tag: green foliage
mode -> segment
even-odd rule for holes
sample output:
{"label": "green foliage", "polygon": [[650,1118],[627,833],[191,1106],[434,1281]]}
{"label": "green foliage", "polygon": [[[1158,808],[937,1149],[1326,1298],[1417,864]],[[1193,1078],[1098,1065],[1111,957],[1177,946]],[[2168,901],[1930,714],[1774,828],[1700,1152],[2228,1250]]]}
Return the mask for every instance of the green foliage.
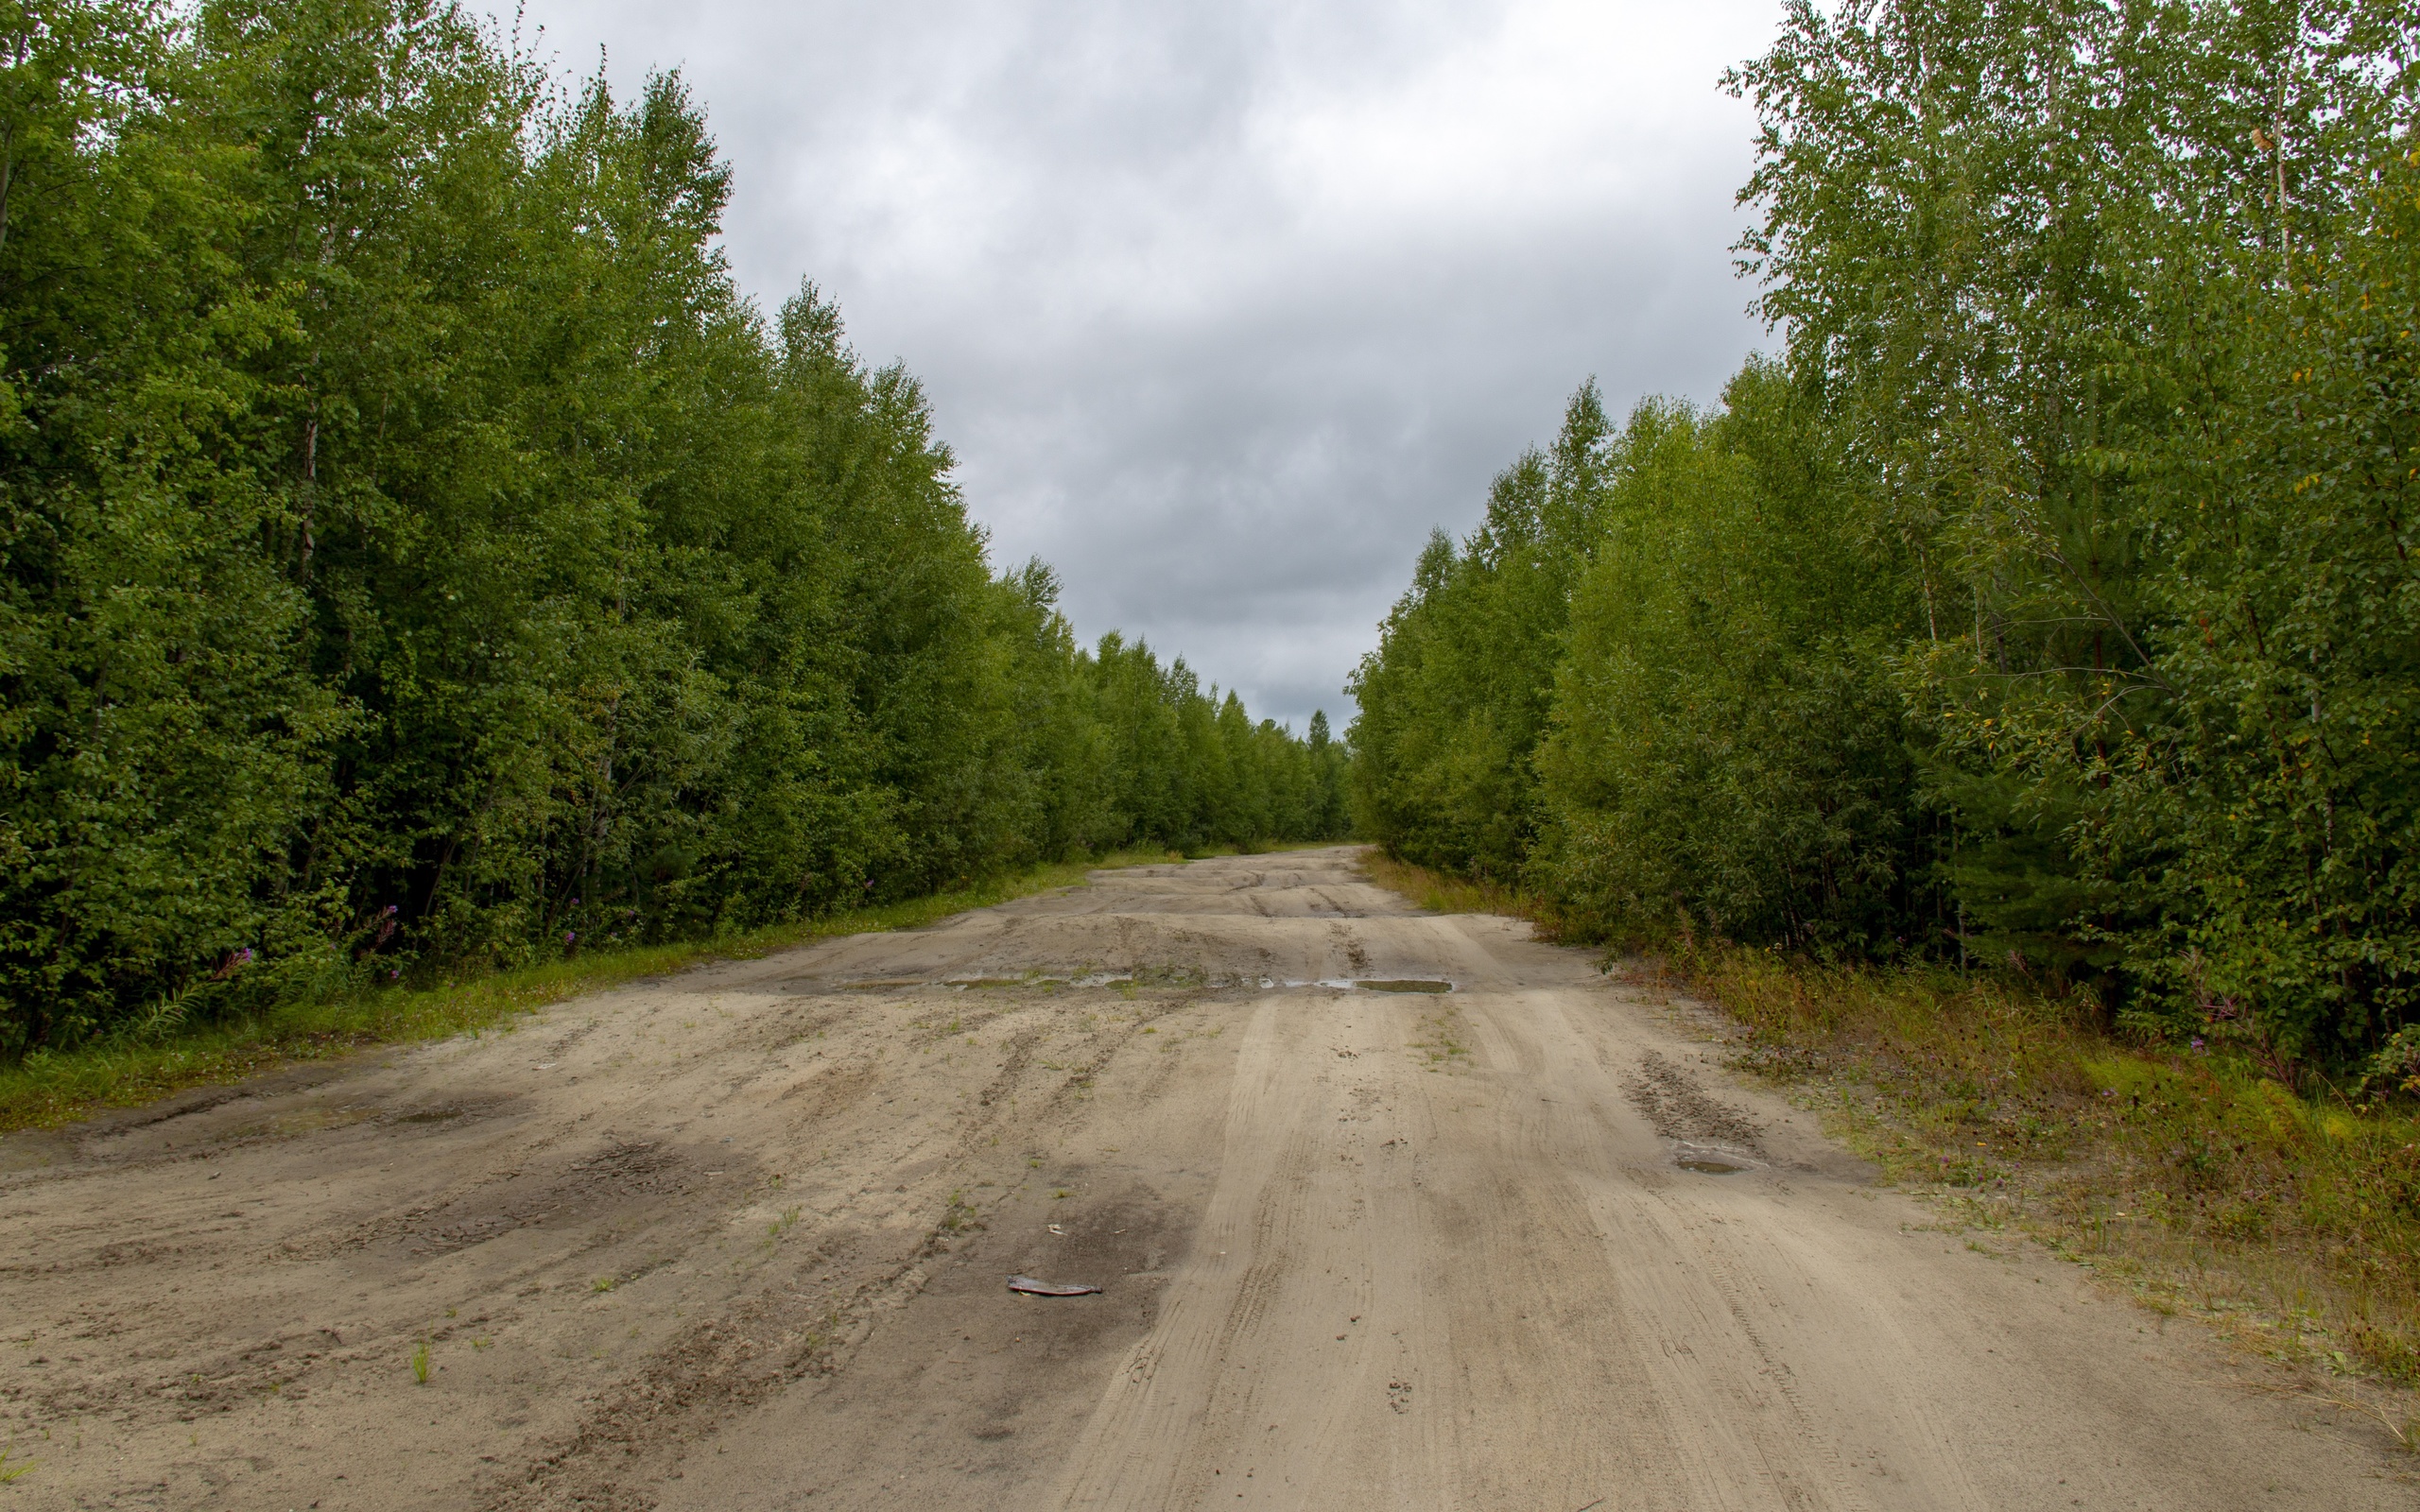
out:
{"label": "green foliage", "polygon": [[2133,963],[2173,1005],[2273,1041],[2276,1055],[2345,1059],[2420,1022],[2420,597],[2411,559],[2420,473],[2420,160],[2410,152],[2387,162],[2328,245],[2307,238],[2290,291],[2230,284],[2217,318],[2176,344],[2217,377],[2196,427],[2146,440],[2141,530],[2175,566],[2153,585],[2155,664],[2166,693],[2141,719],[2115,778],[2110,852],[2149,855],[2165,926],[2130,942]]}
{"label": "green foliage", "polygon": [[[1954,7],[1884,6],[1828,21],[1800,9],[1774,52],[1738,76],[1765,114],[1761,256],[1770,316],[1790,325],[1792,364],[1824,392],[1879,519],[1908,541],[1929,618],[1904,659],[1909,700],[1936,734],[1929,795],[1965,832],[1952,877],[1969,915],[2026,954],[2092,979],[2135,1025],[2154,1032],[2198,1021],[2248,1039],[2282,1071],[2302,1056],[2342,1062],[2377,1044],[2414,1012],[2411,711],[2420,687],[2408,556],[2412,473],[2411,152],[2420,17],[2383,4],[2048,6],[1970,2]],[[1888,195],[1842,195],[1887,160]]]}
{"label": "green foliage", "polygon": [[0,5],[0,1056],[169,1029],[382,981],[557,958],[584,947],[713,936],[937,888],[1120,844],[1238,845],[1340,833],[1341,751],[1261,722],[1138,645],[1075,646],[1046,568],[994,576],[916,381],[851,353],[835,308],[809,284],[769,320],[737,292],[715,245],[732,178],[680,77],[658,75],[628,104],[594,81],[566,95],[460,10],[434,0],[218,0],[189,11],[112,0]]}
{"label": "green foliage", "polygon": [[1772,49],[1731,77],[1760,112],[1759,166],[1741,196],[1763,215],[1742,248],[1787,352],[1742,372],[1713,414],[1651,403],[1604,445],[1559,563],[1503,555],[1490,532],[1517,468],[1467,550],[1436,542],[1360,676],[1355,788],[1370,831],[1408,859],[1521,877],[1569,929],[1633,939],[1686,931],[1863,960],[1917,953],[2080,988],[2135,1033],[2212,1037],[2290,1079],[2304,1065],[2367,1066],[2391,1082],[2420,1008],[2420,592],[2411,567],[2420,475],[2420,12],[2381,0],[1871,3],[1824,9],[1800,0]]}
{"label": "green foliage", "polygon": [[1583,569],[1599,534],[1609,426],[1593,383],[1574,396],[1551,454],[1530,453],[1495,481],[1484,524],[1460,549],[1440,531],[1420,558],[1414,582],[1383,627],[1381,647],[1364,660],[1350,685],[1361,707],[1353,732],[1355,810],[1360,832],[1415,864],[1494,877],[1511,876],[1520,866],[1538,824],[1531,756],[1547,724],[1571,580]]}
{"label": "green foliage", "polygon": [[1881,659],[1910,611],[1887,544],[1871,540],[1802,400],[1780,370],[1754,364],[1731,383],[1722,413],[1704,417],[1659,403],[1641,406],[1614,449],[1594,565],[1577,583],[1550,730],[1536,760],[1549,822],[1533,870],[1584,933],[1647,938],[1679,927],[1836,954],[1893,955],[1932,900],[1923,885],[1927,831],[1914,800],[1901,704]]}

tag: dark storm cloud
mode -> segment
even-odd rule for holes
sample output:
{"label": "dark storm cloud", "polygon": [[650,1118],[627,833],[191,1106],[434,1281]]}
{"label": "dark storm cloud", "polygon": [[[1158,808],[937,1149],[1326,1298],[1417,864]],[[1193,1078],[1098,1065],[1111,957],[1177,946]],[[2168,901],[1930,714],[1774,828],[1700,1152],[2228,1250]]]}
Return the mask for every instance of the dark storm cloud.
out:
{"label": "dark storm cloud", "polygon": [[1039,555],[1058,567],[1080,634],[1122,627],[1243,692],[1253,710],[1301,724],[1314,707],[1346,710],[1340,689],[1433,525],[1468,529],[1492,474],[1551,433],[1568,392],[1594,373],[1617,409],[1650,391],[1709,399],[1757,336],[1729,263],[1752,123],[1715,80],[1770,34],[1774,4],[1259,5],[1179,3],[1021,6],[988,0],[865,5],[532,3],[526,19],[562,71],[606,70],[626,96],[650,67],[683,67],[738,173],[727,240],[740,280],[769,307],[809,277],[841,303],[856,347],[875,362],[898,358],[925,381],[974,515],[992,530],[996,563]]}

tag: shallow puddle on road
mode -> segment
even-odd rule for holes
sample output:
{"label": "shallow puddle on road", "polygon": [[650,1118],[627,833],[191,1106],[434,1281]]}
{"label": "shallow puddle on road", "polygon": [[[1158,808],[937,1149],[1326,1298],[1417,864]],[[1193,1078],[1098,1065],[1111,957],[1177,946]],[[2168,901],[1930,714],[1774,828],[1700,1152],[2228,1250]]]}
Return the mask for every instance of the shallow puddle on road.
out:
{"label": "shallow puddle on road", "polygon": [[[1450,981],[1428,979],[1322,979],[1314,980],[1289,979],[1281,984],[1288,988],[1317,987],[1334,989],[1357,989],[1382,992],[1444,994],[1456,990]],[[1264,978],[1261,984],[1264,988],[1278,985]]]}
{"label": "shallow puddle on road", "polygon": [[1728,1176],[1759,1168],[1758,1162],[1747,1157],[1718,1146],[1682,1143],[1673,1151],[1674,1164],[1682,1169],[1713,1176]]}

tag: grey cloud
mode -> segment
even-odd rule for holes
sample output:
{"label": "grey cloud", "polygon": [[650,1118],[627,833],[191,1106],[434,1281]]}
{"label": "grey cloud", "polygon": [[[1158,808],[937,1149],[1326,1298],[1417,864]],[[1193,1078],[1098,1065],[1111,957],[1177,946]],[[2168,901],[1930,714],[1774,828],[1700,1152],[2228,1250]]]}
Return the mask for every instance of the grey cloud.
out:
{"label": "grey cloud", "polygon": [[969,501],[1003,565],[1038,554],[1059,568],[1078,631],[1138,634],[1299,729],[1314,707],[1347,713],[1340,688],[1433,525],[1468,529],[1492,474],[1552,431],[1568,392],[1593,372],[1617,407],[1651,391],[1708,399],[1758,337],[1729,264],[1751,123],[1714,80],[1770,36],[1777,5],[1303,5],[1164,3],[1034,6],[967,0],[884,6],[538,2],[527,11],[564,72],[592,69],[600,42],[624,94],[651,67],[683,67],[738,174],[726,241],[741,283],[770,305],[809,277],[840,301],[856,347],[876,362],[898,357],[925,381]]}

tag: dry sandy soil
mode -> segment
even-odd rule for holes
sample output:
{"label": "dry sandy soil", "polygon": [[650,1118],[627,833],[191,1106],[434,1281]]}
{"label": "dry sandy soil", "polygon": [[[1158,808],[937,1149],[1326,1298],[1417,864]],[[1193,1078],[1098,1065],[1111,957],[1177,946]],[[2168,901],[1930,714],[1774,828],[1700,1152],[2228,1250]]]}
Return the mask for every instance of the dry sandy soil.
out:
{"label": "dry sandy soil", "polygon": [[[1651,998],[1500,918],[1423,915],[1365,881],[1341,849],[1099,873],[1092,885],[899,934],[851,937],[575,1001],[509,1032],[374,1056],[0,1145],[0,1435],[35,1465],[0,1496],[8,1507],[483,1508],[1227,1507],[1560,1509],[2414,1507],[2413,1462],[2358,1421],[2269,1392],[2252,1362],[2111,1297],[2041,1253],[1976,1246],[1824,1139],[1806,1116],[1724,1074],[1703,1013]],[[1101,1285],[1099,1296],[1037,1300],[1007,1290],[1011,1273]],[[1379,981],[1451,983],[1451,993],[1374,990]]]}

